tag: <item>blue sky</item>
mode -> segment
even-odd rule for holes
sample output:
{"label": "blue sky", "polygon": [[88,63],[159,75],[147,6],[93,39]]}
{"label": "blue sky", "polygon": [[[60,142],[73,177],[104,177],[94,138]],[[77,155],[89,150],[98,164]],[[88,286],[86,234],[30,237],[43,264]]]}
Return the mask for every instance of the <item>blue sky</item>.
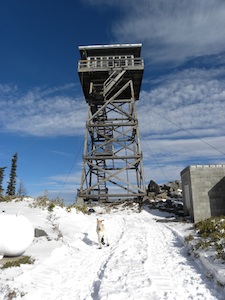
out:
{"label": "blue sky", "polygon": [[77,73],[77,63],[79,59],[78,46],[83,45],[131,43],[142,43],[142,56],[145,61],[145,68],[140,99],[137,104],[142,149],[144,156],[144,166],[146,186],[152,178],[159,184],[180,178],[180,172],[189,164],[225,164],[225,114],[224,110],[225,90],[225,2],[221,0],[129,0],[125,1],[89,0],[38,0],[8,0],[0,3],[0,167],[6,166],[4,184],[6,189],[13,154],[18,152],[17,180],[22,180],[29,195],[34,196],[43,195],[44,191],[48,190],[50,197],[59,197],[70,203],[74,201],[80,182],[85,123],[87,108],[81,89]]}

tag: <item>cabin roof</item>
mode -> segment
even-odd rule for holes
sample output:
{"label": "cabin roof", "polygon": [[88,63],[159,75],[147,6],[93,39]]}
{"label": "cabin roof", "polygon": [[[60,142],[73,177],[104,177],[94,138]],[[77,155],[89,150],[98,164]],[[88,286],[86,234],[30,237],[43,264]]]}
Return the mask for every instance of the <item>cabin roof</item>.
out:
{"label": "cabin roof", "polygon": [[138,43],[140,44],[121,44],[101,45],[79,46],[79,48],[81,59],[87,59],[87,57],[104,56],[108,56],[113,55],[111,56],[120,55],[132,55],[135,57],[140,57],[142,44]]}

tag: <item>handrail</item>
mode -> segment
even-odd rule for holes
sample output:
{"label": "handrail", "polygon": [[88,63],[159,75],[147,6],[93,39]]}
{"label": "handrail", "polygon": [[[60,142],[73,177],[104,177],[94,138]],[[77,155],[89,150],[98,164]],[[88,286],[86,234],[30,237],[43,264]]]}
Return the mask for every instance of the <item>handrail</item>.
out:
{"label": "handrail", "polygon": [[105,82],[104,81],[104,86],[107,87],[112,80],[118,75],[118,71],[113,71],[109,76]]}
{"label": "handrail", "polygon": [[78,70],[83,69],[96,69],[115,68],[137,67],[139,66],[144,67],[144,60],[141,58],[118,58],[111,59],[101,58],[97,60],[79,60],[78,63]]}

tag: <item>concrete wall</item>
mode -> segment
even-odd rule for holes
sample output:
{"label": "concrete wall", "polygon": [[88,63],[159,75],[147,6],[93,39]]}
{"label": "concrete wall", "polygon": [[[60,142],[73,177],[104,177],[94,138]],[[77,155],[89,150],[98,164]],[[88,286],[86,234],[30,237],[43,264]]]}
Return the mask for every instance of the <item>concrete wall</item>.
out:
{"label": "concrete wall", "polygon": [[194,222],[197,222],[204,219],[214,216],[225,215],[225,165],[196,165],[194,166],[190,166],[184,169],[181,173],[182,187],[183,191],[184,207],[184,213],[191,216]]}

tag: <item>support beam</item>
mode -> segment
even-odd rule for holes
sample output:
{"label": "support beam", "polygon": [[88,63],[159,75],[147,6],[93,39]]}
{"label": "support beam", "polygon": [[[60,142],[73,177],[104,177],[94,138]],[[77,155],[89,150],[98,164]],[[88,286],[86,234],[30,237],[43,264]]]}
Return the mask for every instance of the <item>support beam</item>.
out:
{"label": "support beam", "polygon": [[79,63],[78,71],[88,107],[84,148],[80,191],[79,195],[84,201],[92,199],[103,201],[112,201],[116,198],[138,198],[143,197],[146,193],[142,160],[142,155],[136,110],[136,101],[139,95],[141,81],[144,67],[143,60],[139,57],[140,51],[136,51],[140,46],[120,47],[111,45],[108,48],[104,46],[99,48],[88,46],[88,51],[84,52],[82,47],[81,57],[86,63]]}

